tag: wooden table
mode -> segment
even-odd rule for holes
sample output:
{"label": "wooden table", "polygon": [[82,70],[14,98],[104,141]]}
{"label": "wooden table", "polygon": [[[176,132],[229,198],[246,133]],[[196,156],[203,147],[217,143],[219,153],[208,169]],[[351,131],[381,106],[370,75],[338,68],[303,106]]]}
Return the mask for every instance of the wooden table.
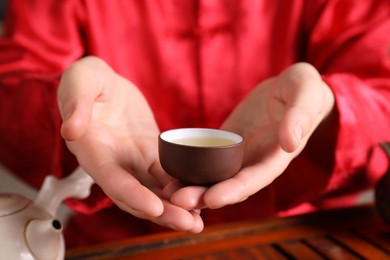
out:
{"label": "wooden table", "polygon": [[390,259],[390,227],[385,224],[371,205],[350,208],[285,218],[275,218],[260,221],[236,223],[210,227],[198,235],[192,235],[180,232],[172,232],[139,237],[108,244],[76,249],[67,252],[67,260],[86,259],[224,259],[367,259]]}

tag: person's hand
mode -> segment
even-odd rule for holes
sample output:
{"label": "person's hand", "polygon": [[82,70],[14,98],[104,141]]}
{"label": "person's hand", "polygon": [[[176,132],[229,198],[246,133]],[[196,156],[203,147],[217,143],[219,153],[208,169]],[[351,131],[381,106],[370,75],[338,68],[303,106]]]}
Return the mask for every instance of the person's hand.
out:
{"label": "person's hand", "polygon": [[58,90],[58,103],[63,120],[61,133],[71,151],[77,158],[81,166],[116,204],[123,210],[135,216],[153,221],[158,224],[181,230],[199,232],[204,226],[197,210],[185,210],[172,204],[161,195],[162,187],[172,180],[161,168],[158,158],[157,140],[159,131],[152,113],[145,99],[138,89],[128,81],[114,72],[106,63],[95,57],[86,57],[77,62],[64,72]]}
{"label": "person's hand", "polygon": [[311,135],[332,110],[335,102],[333,94],[314,67],[305,63],[298,63],[288,68],[279,75],[260,84],[240,103],[224,123],[222,128],[243,135],[246,141],[244,164],[242,170],[233,177],[207,188],[198,186],[184,187],[176,181],[166,186],[164,192],[170,196],[173,203],[187,209],[207,207],[212,208],[218,208],[242,201],[273,182],[287,167],[292,160],[302,151]]}

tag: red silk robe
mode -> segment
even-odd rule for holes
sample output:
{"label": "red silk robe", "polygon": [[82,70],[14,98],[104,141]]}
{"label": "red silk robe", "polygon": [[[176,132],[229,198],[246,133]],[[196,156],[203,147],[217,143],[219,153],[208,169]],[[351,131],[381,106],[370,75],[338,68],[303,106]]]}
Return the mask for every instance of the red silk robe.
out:
{"label": "red silk robe", "polygon": [[[32,185],[39,189],[45,176],[50,174],[60,177],[68,174],[78,165],[59,135],[61,121],[56,102],[56,91],[60,75],[73,62],[86,55],[94,55],[102,58],[119,73],[137,85],[148,100],[161,130],[178,127],[218,127],[243,97],[260,82],[277,74],[293,63],[303,61],[314,64],[335,94],[338,120],[330,130],[325,132],[314,148],[304,150],[275,182],[244,202],[217,210],[205,210],[202,214],[206,224],[276,215],[285,215],[332,207],[351,205],[354,201],[354,192],[372,187],[387,167],[387,159],[376,149],[378,142],[390,140],[390,63],[389,59],[390,37],[390,0],[366,0],[357,2],[353,0],[297,0],[287,1],[245,0],[241,1],[229,0],[144,0],[100,0],[32,1],[11,0],[7,11],[3,37],[0,41],[0,163]],[[65,232],[68,247],[94,243],[162,230],[156,225],[121,212],[95,187],[92,195],[84,202],[69,200],[68,205],[77,211],[90,214],[77,214],[70,221]],[[334,148],[333,157],[327,161],[321,147],[329,144]]]}

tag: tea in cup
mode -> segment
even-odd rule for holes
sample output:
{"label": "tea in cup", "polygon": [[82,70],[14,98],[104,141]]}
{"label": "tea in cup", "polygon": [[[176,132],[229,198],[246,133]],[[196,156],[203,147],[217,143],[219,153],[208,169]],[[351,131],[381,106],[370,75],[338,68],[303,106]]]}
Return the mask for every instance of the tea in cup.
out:
{"label": "tea in cup", "polygon": [[241,168],[244,155],[244,138],[236,133],[222,130],[205,128],[181,128],[166,131],[160,134],[159,139],[159,156],[162,167],[171,176],[185,183],[201,185],[210,185],[227,179],[235,175]]}

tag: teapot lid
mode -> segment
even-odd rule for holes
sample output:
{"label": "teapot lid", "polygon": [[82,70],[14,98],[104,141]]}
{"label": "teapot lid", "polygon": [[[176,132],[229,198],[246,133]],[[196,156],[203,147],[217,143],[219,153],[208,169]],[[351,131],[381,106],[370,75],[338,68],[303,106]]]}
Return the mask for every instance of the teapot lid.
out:
{"label": "teapot lid", "polygon": [[0,217],[10,215],[22,210],[23,209],[29,204],[29,200],[23,197],[16,194],[12,194],[4,193],[0,195]]}

